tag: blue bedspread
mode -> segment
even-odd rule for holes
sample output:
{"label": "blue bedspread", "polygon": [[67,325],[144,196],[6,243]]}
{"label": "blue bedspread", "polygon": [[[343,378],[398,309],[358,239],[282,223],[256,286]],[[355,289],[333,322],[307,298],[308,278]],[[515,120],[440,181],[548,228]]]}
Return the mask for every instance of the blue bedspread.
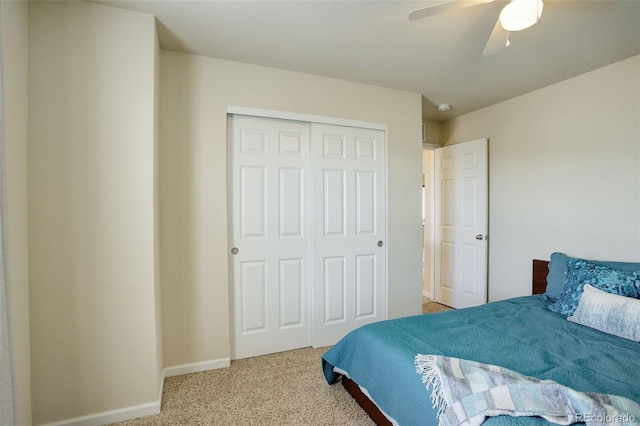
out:
{"label": "blue bedspread", "polygon": [[[605,393],[618,395],[640,402],[640,343],[633,342],[567,321],[564,317],[546,309],[547,303],[540,294],[495,302],[477,307],[379,322],[362,327],[349,334],[323,355],[322,366],[327,381],[331,384],[338,379],[334,366],[347,373],[349,377],[365,389],[384,413],[402,425],[438,425],[437,417],[431,406],[430,396],[415,369],[414,359],[417,354],[444,355],[497,365],[534,377],[550,379],[579,391]],[[499,416],[487,420],[486,425],[513,425],[546,423],[542,419]]]}

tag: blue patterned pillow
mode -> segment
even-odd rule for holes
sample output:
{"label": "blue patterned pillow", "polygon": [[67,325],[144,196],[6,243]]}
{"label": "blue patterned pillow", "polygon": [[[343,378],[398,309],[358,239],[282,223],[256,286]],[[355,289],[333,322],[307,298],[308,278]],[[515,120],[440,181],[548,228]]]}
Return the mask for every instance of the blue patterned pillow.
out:
{"label": "blue patterned pillow", "polygon": [[[550,262],[548,266],[547,285],[545,293],[546,298],[552,302],[555,302],[562,292],[565,284],[565,272],[567,268],[567,261],[571,258],[560,252],[555,252],[550,255]],[[640,263],[595,260],[585,259],[580,259],[602,266],[621,271],[640,271]]]}
{"label": "blue patterned pillow", "polygon": [[613,269],[584,260],[570,258],[567,262],[567,268],[565,276],[565,285],[563,291],[555,302],[548,306],[548,309],[557,313],[567,316],[573,315],[578,305],[585,284],[589,284],[596,288],[612,294],[640,299],[640,270],[636,271],[624,271]]}

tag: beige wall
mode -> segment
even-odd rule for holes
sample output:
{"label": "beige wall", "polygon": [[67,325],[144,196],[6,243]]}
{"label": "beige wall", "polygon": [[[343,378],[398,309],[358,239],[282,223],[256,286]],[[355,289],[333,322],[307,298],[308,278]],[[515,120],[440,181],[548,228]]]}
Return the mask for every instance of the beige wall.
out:
{"label": "beige wall", "polygon": [[27,21],[27,1],[8,2],[4,1],[0,5],[2,9],[2,21],[0,25],[2,32],[3,85],[5,122],[8,218],[10,251],[9,256],[12,334],[13,339],[16,397],[16,421],[18,425],[31,425],[29,310],[28,243],[27,208]]}
{"label": "beige wall", "polygon": [[156,261],[154,255],[157,249],[154,174],[154,141],[158,134],[154,130],[156,56],[155,19],[151,16],[84,2],[29,2],[29,81],[28,114],[29,140],[28,156],[29,248],[32,400],[34,424],[38,424],[133,407],[158,401],[162,361],[159,349]]}
{"label": "beige wall", "polygon": [[421,304],[421,228],[420,205],[421,167],[421,95],[310,75],[179,53],[162,52],[161,163],[161,258],[164,354],[166,367],[227,358],[230,357],[227,220],[227,144],[226,133],[228,105],[283,111],[383,123],[388,125],[388,234],[389,318],[419,313]]}
{"label": "beige wall", "polygon": [[153,201],[154,265],[155,319],[156,357],[157,363],[156,367],[157,371],[158,389],[163,390],[164,370],[163,350],[162,337],[163,333],[162,326],[162,311],[160,249],[161,245],[160,238],[160,124],[160,115],[161,83],[160,79],[161,65],[161,55],[158,34],[154,26],[154,71],[153,88],[154,92],[153,113]]}
{"label": "beige wall", "polygon": [[640,260],[640,56],[632,58],[452,120],[444,128],[444,141],[448,144],[484,137],[489,137],[490,186],[489,299],[496,300],[530,293],[531,258],[548,259],[552,251],[563,251],[569,255],[601,259]]}
{"label": "beige wall", "polygon": [[[388,126],[388,232],[389,318],[420,312],[422,231],[420,226],[421,132],[421,96],[415,94],[309,75],[190,55],[159,51],[153,17],[89,3],[30,2],[28,16],[29,29],[28,116],[26,98],[26,6],[3,1],[2,33],[7,85],[7,141],[14,320],[19,419],[29,424],[29,377],[30,373],[34,424],[99,413],[157,401],[163,367],[229,358],[229,317],[226,182],[226,113],[228,105],[267,109],[383,123]],[[636,57],[459,118],[442,127],[443,141],[448,144],[487,136],[490,140],[490,299],[495,300],[529,293],[530,258],[545,258],[556,249],[578,256],[638,260],[640,253],[640,58]]]}
{"label": "beige wall", "polygon": [[425,139],[423,142],[430,144],[437,145],[442,145],[442,123],[434,121],[428,120],[422,120],[425,127]]}

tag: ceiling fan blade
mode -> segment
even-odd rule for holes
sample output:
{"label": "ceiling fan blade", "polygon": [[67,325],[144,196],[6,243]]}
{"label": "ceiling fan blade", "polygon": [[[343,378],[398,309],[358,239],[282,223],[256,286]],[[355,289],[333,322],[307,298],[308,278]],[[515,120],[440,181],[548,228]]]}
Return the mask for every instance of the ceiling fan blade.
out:
{"label": "ceiling fan blade", "polygon": [[509,44],[509,32],[503,28],[501,24],[499,19],[498,19],[488,40],[486,44],[483,52],[483,56],[487,56],[495,54],[500,52],[504,50]]}
{"label": "ceiling fan blade", "polygon": [[489,3],[495,0],[453,0],[433,6],[432,6],[411,11],[408,17],[410,21],[413,21],[461,9],[485,3]]}

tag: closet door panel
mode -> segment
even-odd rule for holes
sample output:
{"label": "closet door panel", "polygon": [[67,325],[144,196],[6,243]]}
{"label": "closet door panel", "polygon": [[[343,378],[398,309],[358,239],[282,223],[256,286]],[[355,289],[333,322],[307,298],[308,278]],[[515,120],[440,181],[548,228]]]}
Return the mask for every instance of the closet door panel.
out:
{"label": "closet door panel", "polygon": [[309,140],[310,130],[309,123],[244,116],[231,116],[229,123],[229,157],[230,180],[229,203],[230,274],[232,358],[237,359],[309,346],[311,341],[310,303],[311,299],[309,242],[310,238],[309,205]]}
{"label": "closet door panel", "polygon": [[[315,347],[332,345],[349,332],[359,326],[386,318],[386,248],[384,242],[386,233],[385,158],[384,144],[385,132],[377,130],[319,124],[311,125],[313,225],[313,289],[314,293],[312,342]],[[339,274],[334,267],[336,259],[340,259],[341,268]]]}
{"label": "closet door panel", "polygon": [[235,115],[229,119],[229,217],[232,360],[313,345],[317,347],[332,345],[349,332],[359,326],[386,318],[386,200],[385,131]]}

